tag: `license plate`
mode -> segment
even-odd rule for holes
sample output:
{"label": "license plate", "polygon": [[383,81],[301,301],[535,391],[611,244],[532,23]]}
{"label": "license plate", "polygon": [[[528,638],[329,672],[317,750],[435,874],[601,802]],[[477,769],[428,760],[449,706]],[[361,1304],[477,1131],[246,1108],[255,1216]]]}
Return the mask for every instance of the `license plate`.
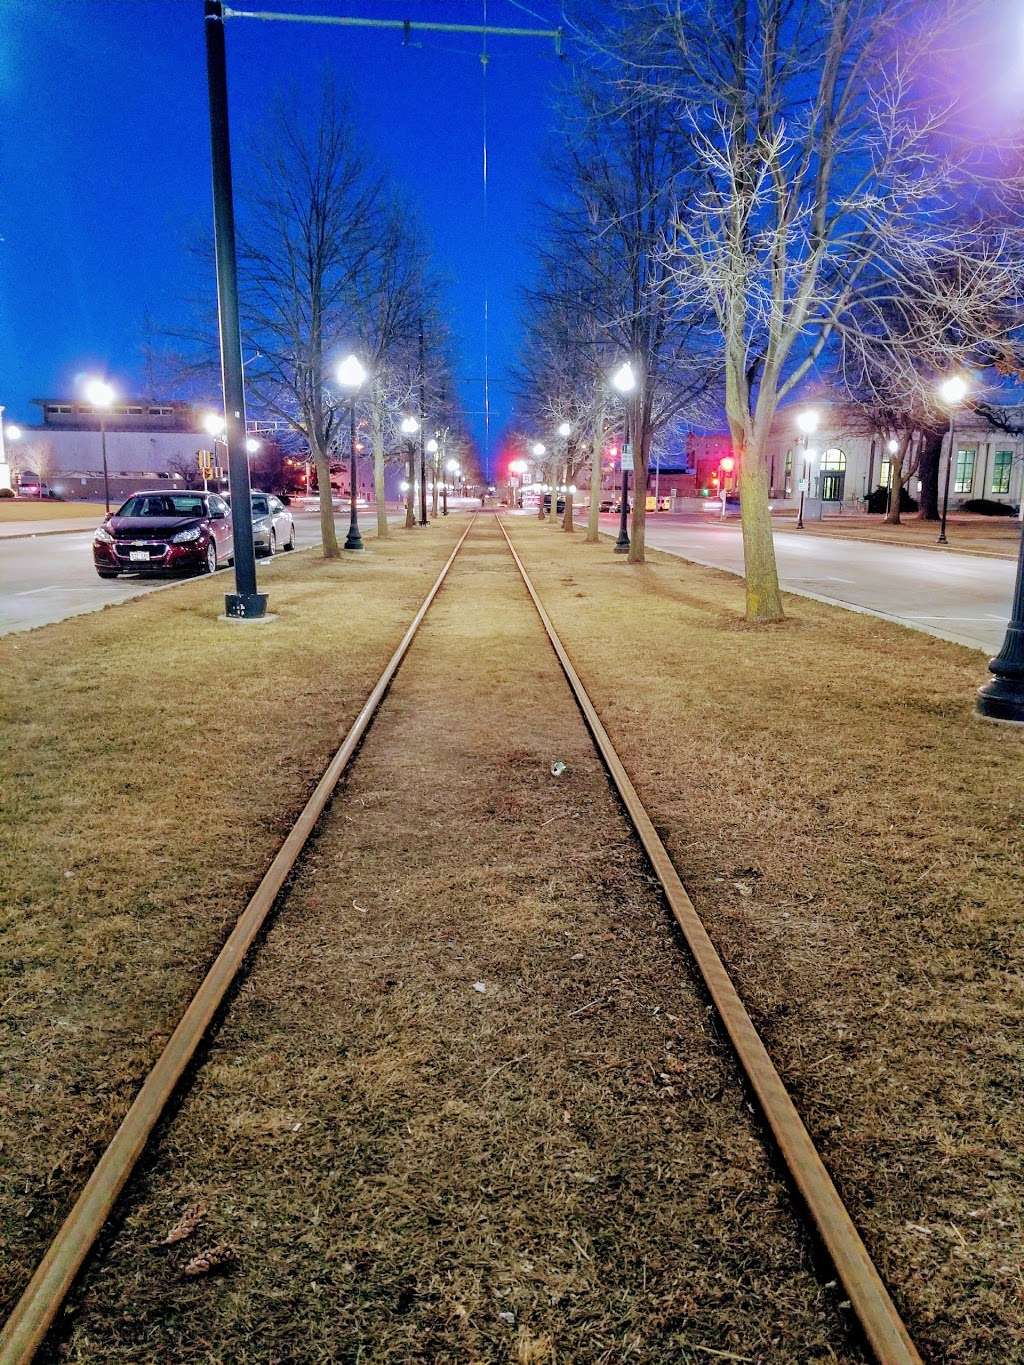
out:
{"label": "license plate", "polygon": [[145,550],[141,550],[137,551],[130,551],[129,555],[130,561],[149,561],[150,557],[149,551]]}

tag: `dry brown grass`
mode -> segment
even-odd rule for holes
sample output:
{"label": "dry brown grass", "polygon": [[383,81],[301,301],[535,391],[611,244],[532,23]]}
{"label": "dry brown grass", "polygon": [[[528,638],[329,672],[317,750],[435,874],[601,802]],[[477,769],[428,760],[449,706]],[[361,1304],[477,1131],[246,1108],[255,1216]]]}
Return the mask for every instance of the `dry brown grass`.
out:
{"label": "dry brown grass", "polygon": [[86,502],[67,502],[45,499],[0,499],[0,525],[11,522],[46,520],[82,519],[94,516],[97,525],[103,520],[104,510],[102,504]]}
{"label": "dry brown grass", "polygon": [[0,1046],[0,1301],[8,1304],[58,1224],[102,1144],[107,1141],[185,1002],[405,628],[460,528],[458,519],[415,536],[374,543],[364,556],[327,563],[305,554],[276,566],[271,592],[277,622],[252,628],[218,623],[226,580],[204,580],[0,642],[4,742],[0,754],[0,997],[4,1025]]}
{"label": "dry brown grass", "polygon": [[560,633],[739,985],[927,1359],[960,1362],[1024,1361],[1024,1159],[1022,992],[1024,735],[972,719],[973,691],[986,675],[978,653],[870,618],[788,596],[786,623],[762,630],[743,623],[741,581],[655,552],[646,566],[626,566],[602,544],[546,534],[515,518],[512,531]]}
{"label": "dry brown grass", "polygon": [[[180,1112],[127,1203],[123,1230],[80,1290],[63,1358],[91,1362],[490,1362],[666,1365],[734,1359],[782,1364],[857,1360],[833,1293],[815,1277],[788,1192],[774,1172],[719,1039],[496,527],[475,530],[397,680]],[[182,1270],[198,1250],[227,1245],[236,1257],[221,1278],[185,1279]],[[152,1246],[195,1204],[209,1209],[194,1235],[170,1249]],[[549,773],[556,756],[569,764],[561,778]]]}
{"label": "dry brown grass", "polygon": [[[804,533],[885,544],[900,544],[946,552],[971,552],[1011,559],[1017,554],[1022,527],[1016,518],[988,517],[976,514],[950,515],[947,524],[948,547],[939,547],[936,543],[939,527],[935,522],[918,520],[913,514],[906,516],[898,526],[887,525],[879,515],[845,514],[805,522]],[[777,530],[794,530],[794,515],[775,515],[774,524]]]}

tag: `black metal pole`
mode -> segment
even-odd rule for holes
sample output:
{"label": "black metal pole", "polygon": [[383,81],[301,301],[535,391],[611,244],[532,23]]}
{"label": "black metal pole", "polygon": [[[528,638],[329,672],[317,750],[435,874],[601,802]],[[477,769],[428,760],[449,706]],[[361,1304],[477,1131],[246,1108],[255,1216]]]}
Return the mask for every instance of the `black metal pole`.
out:
{"label": "black metal pole", "polygon": [[1015,586],[1010,618],[1001,651],[987,665],[994,678],[979,688],[976,703],[976,714],[985,719],[1024,726],[1024,527],[1022,529]]}
{"label": "black metal pole", "polygon": [[624,434],[621,477],[621,499],[619,532],[614,549],[616,553],[627,553],[630,547],[630,543],[627,526],[628,510],[628,487],[629,481],[628,470],[625,464],[625,451],[628,446],[632,458],[632,449],[630,444],[631,426],[629,419],[629,406],[627,402],[624,415]]}
{"label": "black metal pole", "polygon": [[[943,544],[948,543],[946,533],[949,489],[951,468],[954,460],[954,413],[951,408],[949,423],[949,449],[945,474],[943,502],[941,516],[940,532],[936,543]],[[890,465],[890,481],[891,479],[891,463]]]}
{"label": "black metal pole", "polygon": [[225,614],[232,619],[260,618],[266,614],[267,595],[257,592],[256,568],[246,432],[229,131],[227,81],[223,8],[221,0],[204,0],[204,14],[211,138],[212,176],[220,347],[225,416],[236,592],[225,596]]}
{"label": "black metal pole", "polygon": [[443,511],[442,515],[446,517],[448,514],[447,500],[448,496],[447,483],[446,479],[442,486]]}
{"label": "black metal pole", "polygon": [[807,440],[809,439],[804,434],[803,441],[803,454],[800,499],[798,517],[796,525],[796,529],[803,529],[804,525],[803,516],[806,486],[808,479]]}
{"label": "black metal pole", "polygon": [[427,510],[425,444],[425,375],[424,352],[424,332],[422,318],[419,322],[419,417],[420,423],[419,434],[420,474],[420,507],[419,526],[428,526]]}
{"label": "black metal pole", "polygon": [[355,397],[354,392],[350,399],[350,522],[348,534],[343,548],[352,551],[360,551],[364,549],[358,525],[357,506],[357,465],[355,419]]}
{"label": "black metal pole", "polygon": [[100,419],[101,447],[106,513],[111,513],[110,500],[108,466],[106,444],[106,434],[105,413],[101,408]]}

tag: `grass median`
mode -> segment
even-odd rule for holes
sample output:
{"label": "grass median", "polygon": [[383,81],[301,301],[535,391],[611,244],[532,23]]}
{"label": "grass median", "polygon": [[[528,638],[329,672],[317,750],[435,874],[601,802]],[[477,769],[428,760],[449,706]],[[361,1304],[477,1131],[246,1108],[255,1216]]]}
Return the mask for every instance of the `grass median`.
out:
{"label": "grass median", "polygon": [[104,508],[102,504],[86,502],[64,502],[53,499],[0,499],[0,526],[9,523],[50,520],[79,520],[93,516],[97,524],[103,520]]}
{"label": "grass median", "polygon": [[121,1117],[188,998],[397,643],[465,523],[457,516],[424,532],[395,534],[364,553],[327,562],[310,552],[277,564],[270,587],[277,620],[261,626],[222,623],[224,575],[0,641],[5,743],[0,758],[0,990],[4,1027],[0,1042],[0,1304],[10,1304]]}
{"label": "grass median", "polygon": [[644,567],[625,564],[606,539],[593,546],[526,519],[509,518],[512,536],[621,754],[927,1359],[955,1361],[1024,1360],[1022,1153],[1024,879],[1021,875],[1024,735],[972,719],[973,689],[986,677],[982,654],[800,597],[786,597],[788,620],[772,628],[744,623],[742,581],[653,551]]}

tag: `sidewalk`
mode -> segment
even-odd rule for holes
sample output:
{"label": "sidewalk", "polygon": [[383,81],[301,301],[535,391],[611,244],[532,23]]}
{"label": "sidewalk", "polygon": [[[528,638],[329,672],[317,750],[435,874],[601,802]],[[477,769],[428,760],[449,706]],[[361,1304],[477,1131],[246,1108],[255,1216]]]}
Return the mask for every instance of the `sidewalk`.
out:
{"label": "sidewalk", "polygon": [[[912,513],[899,526],[889,526],[878,516],[853,513],[827,517],[822,520],[805,520],[802,533],[841,539],[1009,559],[1017,558],[1022,523],[1016,518],[996,518],[965,514],[954,515],[947,518],[948,545],[938,545],[939,523],[930,521],[922,522]],[[775,531],[791,531],[796,529],[796,516],[775,514],[771,520]]]}
{"label": "sidewalk", "polygon": [[0,522],[0,540],[23,538],[45,535],[55,535],[77,533],[94,530],[104,518],[102,508],[91,518],[69,518],[21,521]]}

